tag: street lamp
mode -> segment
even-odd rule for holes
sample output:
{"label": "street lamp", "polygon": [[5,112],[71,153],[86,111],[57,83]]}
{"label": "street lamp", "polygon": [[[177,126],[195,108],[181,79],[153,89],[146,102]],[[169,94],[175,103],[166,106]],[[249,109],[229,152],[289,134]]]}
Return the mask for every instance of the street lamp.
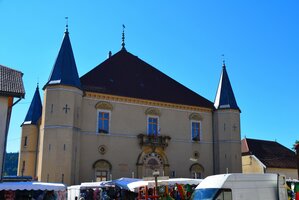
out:
{"label": "street lamp", "polygon": [[153,175],[155,179],[155,187],[156,195],[158,195],[158,183],[157,179],[160,174],[161,173],[157,170],[154,170]]}

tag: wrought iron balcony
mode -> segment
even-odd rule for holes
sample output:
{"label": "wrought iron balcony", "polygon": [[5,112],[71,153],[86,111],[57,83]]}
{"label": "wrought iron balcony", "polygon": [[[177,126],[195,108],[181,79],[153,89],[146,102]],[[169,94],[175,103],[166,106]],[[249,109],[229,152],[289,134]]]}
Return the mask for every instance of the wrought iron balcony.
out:
{"label": "wrought iron balcony", "polygon": [[163,149],[168,146],[168,142],[169,142],[171,138],[170,136],[156,135],[139,134],[138,137],[140,146],[143,147],[143,146],[158,147],[162,147]]}

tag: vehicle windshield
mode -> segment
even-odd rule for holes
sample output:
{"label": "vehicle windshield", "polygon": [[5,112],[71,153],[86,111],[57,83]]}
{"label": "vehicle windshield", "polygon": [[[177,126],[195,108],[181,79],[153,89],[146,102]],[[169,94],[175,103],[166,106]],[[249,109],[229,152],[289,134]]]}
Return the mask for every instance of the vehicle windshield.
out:
{"label": "vehicle windshield", "polygon": [[210,189],[196,189],[193,193],[191,197],[191,200],[212,200],[215,196],[217,193],[219,189],[219,188],[214,189],[208,188]]}

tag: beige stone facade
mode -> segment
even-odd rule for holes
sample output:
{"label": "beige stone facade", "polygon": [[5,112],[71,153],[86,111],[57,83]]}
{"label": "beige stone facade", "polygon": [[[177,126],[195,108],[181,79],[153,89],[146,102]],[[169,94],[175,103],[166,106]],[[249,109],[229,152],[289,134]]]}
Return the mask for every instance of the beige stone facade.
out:
{"label": "beige stone facade", "polygon": [[[36,176],[40,181],[57,182],[62,182],[70,185],[79,184],[83,182],[107,180],[125,177],[132,177],[139,178],[152,176],[154,170],[159,170],[160,176],[204,178],[209,175],[230,172],[241,172],[240,113],[239,109],[215,109],[212,103],[207,100],[203,100],[203,107],[196,103],[177,103],[176,98],[172,101],[143,98],[99,92],[82,89],[78,85],[63,84],[63,79],[57,80],[55,79],[48,82],[44,89],[44,94],[41,119],[41,123],[36,125],[36,129],[23,124],[22,137],[28,137],[28,144],[33,145],[29,148],[22,143],[20,153],[20,163],[27,162],[23,175]],[[129,56],[128,60],[141,63],[143,68],[144,63],[131,55],[123,48],[117,56]],[[178,90],[183,90],[198,99],[204,99],[195,93],[171,80],[170,83],[179,86]],[[192,136],[192,132],[196,129],[199,133],[197,137]],[[153,126],[156,134],[150,134],[149,129]],[[106,62],[118,59],[111,57]],[[110,79],[111,83],[118,81]],[[22,169],[19,165],[19,175]],[[31,143],[29,139],[37,141]]]}
{"label": "beige stone facade", "polygon": [[[156,161],[161,175],[177,177],[199,177],[203,178],[214,173],[240,172],[240,129],[231,127],[240,125],[239,113],[227,110],[217,114],[218,123],[222,123],[222,129],[224,124],[229,128],[221,130],[220,125],[215,125],[219,132],[215,143],[213,137],[213,111],[205,108],[182,105],[175,105],[114,96],[86,94],[82,97],[82,92],[77,89],[66,87],[54,87],[45,89],[43,113],[39,139],[39,152],[36,167],[34,158],[36,154],[33,148],[37,145],[31,140],[36,140],[36,134],[37,130],[32,127],[23,127],[23,138],[28,135],[28,146],[25,147],[22,140],[21,149],[22,159],[26,160],[27,165],[23,175],[37,175],[39,181],[62,182],[69,184],[77,184],[81,182],[100,180],[96,176],[102,176],[106,179],[125,177],[139,177],[152,176],[151,165],[145,162]],[[146,111],[153,108],[159,112],[158,117],[161,137],[169,137],[164,145],[161,141],[151,144],[147,144],[147,117],[155,114],[149,115]],[[110,130],[108,134],[98,133],[97,128],[99,109],[109,112],[111,117],[109,122]],[[193,114],[200,116],[201,128],[201,136],[200,141],[193,141],[191,135],[191,123]],[[100,104],[109,105],[105,107],[96,107]],[[71,109],[67,111],[63,110],[66,105]],[[217,151],[212,150],[215,144],[217,145]],[[138,137],[141,133],[146,139]],[[145,143],[141,144],[141,139],[145,139]],[[214,160],[218,158],[217,167]],[[214,153],[219,154],[214,159]],[[21,174],[21,169],[19,165],[19,174]]]}

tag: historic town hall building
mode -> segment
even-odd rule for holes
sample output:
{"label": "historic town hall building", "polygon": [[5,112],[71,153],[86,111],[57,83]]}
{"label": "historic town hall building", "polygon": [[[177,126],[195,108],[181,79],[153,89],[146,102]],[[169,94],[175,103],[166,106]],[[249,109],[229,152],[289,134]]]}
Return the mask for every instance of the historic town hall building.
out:
{"label": "historic town hall building", "polygon": [[124,38],[121,50],[108,58],[83,76],[79,77],[70,41],[68,29],[66,30],[62,44],[48,81],[43,88],[44,98],[42,102],[37,88],[22,126],[22,135],[18,171],[18,175],[27,175],[35,177],[40,181],[61,182],[71,185],[83,182],[114,179],[122,177],[139,177],[152,176],[153,170],[158,170],[161,176],[178,177],[191,177],[202,178],[212,174],[231,172],[241,172],[240,112],[228,76],[225,65],[223,66],[219,84],[214,103],[208,100],[174,80],[157,69],[131,53],[125,47]]}

